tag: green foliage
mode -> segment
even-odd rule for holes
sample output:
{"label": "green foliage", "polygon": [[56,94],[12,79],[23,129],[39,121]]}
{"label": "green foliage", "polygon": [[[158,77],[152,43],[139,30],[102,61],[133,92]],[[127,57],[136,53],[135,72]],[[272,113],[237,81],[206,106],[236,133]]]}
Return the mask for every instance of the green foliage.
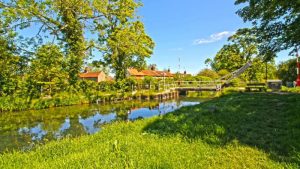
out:
{"label": "green foliage", "polygon": [[10,95],[14,94],[17,89],[19,85],[20,76],[22,73],[22,65],[23,60],[21,57],[17,56],[14,54],[15,48],[15,46],[9,42],[0,35],[0,86],[0,97],[4,95]]}
{"label": "green foliage", "polygon": [[145,33],[144,26],[141,22],[137,21],[137,22],[128,23],[121,25],[115,25],[116,28],[112,30],[112,32],[109,36],[107,40],[107,53],[104,57],[104,61],[111,66],[116,74],[116,80],[123,80],[126,76],[128,68],[132,67],[136,67],[140,68],[145,67],[145,59],[149,57],[152,53],[154,47],[154,43],[150,37]]}
{"label": "green foliage", "polygon": [[115,82],[113,81],[102,81],[104,82],[100,82],[98,85],[100,91],[106,92],[113,91],[114,90]]}
{"label": "green foliage", "polygon": [[297,78],[297,70],[296,70],[297,68],[296,59],[292,59],[284,62],[281,62],[278,66],[278,77],[282,80],[284,85],[288,82],[294,82]]}
{"label": "green foliage", "polygon": [[[103,67],[112,67],[116,74],[117,80],[126,78],[127,68],[132,66],[137,67],[144,67],[146,58],[150,57],[155,44],[150,37],[145,33],[144,25],[139,20],[136,14],[136,9],[142,4],[133,0],[97,1],[74,0],[64,1],[59,0],[49,1],[48,0],[34,1],[17,0],[15,1],[0,1],[0,11],[1,17],[0,30],[4,31],[9,30],[16,30],[16,32],[10,31],[11,34],[15,34],[22,42],[18,43],[18,48],[24,50],[23,54],[29,56],[34,52],[37,47],[41,47],[44,43],[44,41],[49,42],[49,38],[53,38],[52,43],[60,46],[60,50],[64,53],[65,69],[69,75],[64,79],[67,79],[70,85],[75,86],[77,82],[79,73],[86,59],[96,50],[104,54],[104,60],[99,63],[105,62]],[[32,31],[33,27],[37,27],[36,36],[26,38],[21,35],[26,30]],[[98,35],[98,39],[87,37],[86,34]]]}
{"label": "green foliage", "polygon": [[[34,101],[36,105],[28,107],[50,107],[58,105],[53,100],[57,94],[64,92],[69,93],[83,93],[84,97],[89,102],[94,102],[102,92],[109,92],[108,94],[119,92],[128,92],[133,90],[132,86],[136,84],[136,81],[132,79],[125,79],[128,68],[132,66],[137,67],[144,67],[146,58],[150,57],[155,44],[150,37],[145,33],[145,29],[143,24],[136,15],[137,10],[142,4],[133,0],[113,0],[96,1],[74,0],[64,1],[58,0],[50,1],[46,0],[36,1],[17,0],[13,1],[6,1],[0,0],[0,43],[3,44],[0,48],[0,97],[8,95],[20,98],[24,98],[32,105]],[[117,76],[118,82],[104,82],[99,84],[91,82],[82,81],[78,81],[78,75],[85,61],[96,50],[104,55],[104,61],[100,60],[92,64],[93,69],[102,70],[108,73],[108,67],[112,67]],[[23,32],[37,30],[38,31],[32,33],[33,37],[23,36]],[[87,34],[93,34],[95,38],[86,37]],[[52,39],[52,43],[48,42]]]}
{"label": "green foliage", "polygon": [[219,75],[214,70],[208,69],[204,69],[200,71],[197,75],[197,76],[201,76],[208,77],[212,79],[218,79],[219,77]]}
{"label": "green foliage", "polygon": [[47,89],[48,94],[51,95],[62,90],[67,83],[66,81],[67,77],[67,72],[65,68],[66,66],[66,62],[63,54],[60,50],[58,46],[53,45],[49,44],[50,45],[44,45],[37,49],[36,53],[31,63],[28,78],[29,79],[28,83],[32,83],[32,81],[36,84],[40,84],[43,89],[45,90]]}
{"label": "green foliage", "polygon": [[0,97],[0,112],[4,112],[8,111],[12,112],[13,111],[20,111],[32,109],[38,110],[36,109],[44,109],[54,107],[68,106],[73,105],[89,103],[91,102],[87,96],[79,93],[73,93],[61,92],[63,93],[58,93],[56,94],[52,97],[35,99],[29,100],[26,98],[24,98],[16,96],[12,96]]}
{"label": "green foliage", "polygon": [[283,86],[281,90],[283,92],[296,93],[300,93],[300,87],[290,88]]}
{"label": "green foliage", "polygon": [[220,77],[221,77],[225,76],[231,73],[226,69],[222,69],[217,72]]}
{"label": "green foliage", "polygon": [[240,78],[236,78],[232,80],[231,80],[229,84],[229,86],[234,87],[245,87],[246,85],[246,83],[242,80]]}
{"label": "green foliage", "polygon": [[230,72],[232,72],[240,68],[241,66],[242,65],[246,63],[246,60],[240,54],[239,49],[237,45],[224,45],[221,49],[217,54],[214,59],[211,65],[214,70],[219,71],[223,69],[225,69],[229,71]]}
{"label": "green foliage", "polygon": [[[245,81],[263,81],[266,77],[266,61],[268,57],[267,55],[260,55],[258,47],[259,42],[253,34],[251,29],[239,29],[236,34],[232,36],[228,39],[230,43],[224,46],[217,54],[211,63],[211,67],[216,71],[220,71],[224,69],[232,72],[240,68],[250,61],[252,62],[252,66],[245,71],[240,77]],[[267,65],[268,65],[268,79],[272,79],[276,78],[276,71],[275,62],[272,60],[270,60]]]}
{"label": "green foliage", "polygon": [[28,109],[28,104],[26,100],[27,99],[21,98],[20,98],[12,96],[7,96],[3,97],[0,97],[0,112],[9,111],[16,111],[16,110],[20,111]]}
{"label": "green foliage", "polygon": [[264,63],[260,58],[254,58],[252,62],[252,66],[247,69],[240,77],[246,81],[256,81],[261,82],[265,80],[266,78],[266,66],[268,66],[268,75],[267,73],[268,79],[276,79],[276,74],[277,70],[275,66],[275,62],[271,62],[266,65],[265,61]]}
{"label": "green foliage", "polygon": [[199,76],[195,76],[195,80],[198,81],[210,81],[214,80],[210,77],[204,76],[197,75]]}
{"label": "green foliage", "polygon": [[294,49],[298,46],[299,48],[300,36],[299,38],[300,31],[299,24],[300,26],[299,7],[299,1],[291,0],[283,0],[285,1],[277,0],[270,1],[268,0],[259,0],[261,1],[253,0],[236,0],[235,4],[243,6],[237,13],[246,21],[251,21],[255,28],[255,34],[260,42],[260,53],[265,54],[269,52],[278,52],[282,50],[290,49]]}
{"label": "green foliage", "polygon": [[146,76],[143,80],[143,84],[146,85],[150,85],[154,80],[154,78],[150,76]]}

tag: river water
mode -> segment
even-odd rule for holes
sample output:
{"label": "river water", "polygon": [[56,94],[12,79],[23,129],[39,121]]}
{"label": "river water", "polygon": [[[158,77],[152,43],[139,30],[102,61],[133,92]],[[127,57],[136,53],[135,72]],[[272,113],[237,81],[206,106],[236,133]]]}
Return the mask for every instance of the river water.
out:
{"label": "river water", "polygon": [[132,121],[137,119],[148,118],[154,116],[163,115],[174,111],[184,106],[189,106],[199,104],[200,100],[193,100],[180,98],[180,99],[165,101],[161,102],[155,101],[128,101],[119,103],[100,105],[85,105],[56,108],[41,110],[35,110],[31,111],[0,113],[0,153],[7,151],[18,150],[26,151],[32,149],[35,145],[44,143],[53,140],[58,140],[67,137],[77,137],[82,135],[93,134],[101,131],[101,126],[105,124],[120,120],[127,121]]}

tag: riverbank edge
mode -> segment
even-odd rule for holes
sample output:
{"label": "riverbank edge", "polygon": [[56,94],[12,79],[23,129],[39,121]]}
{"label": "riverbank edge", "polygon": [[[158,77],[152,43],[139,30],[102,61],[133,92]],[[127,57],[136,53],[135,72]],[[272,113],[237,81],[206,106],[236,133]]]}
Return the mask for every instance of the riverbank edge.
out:
{"label": "riverbank edge", "polygon": [[35,110],[45,109],[57,107],[61,107],[78,105],[89,104],[93,104],[98,103],[96,104],[107,103],[114,103],[123,101],[134,100],[166,100],[179,97],[178,91],[169,90],[167,91],[161,91],[157,92],[153,91],[126,92],[118,93],[119,92],[101,93],[97,93],[91,96],[87,96],[82,94],[71,94],[57,95],[52,97],[48,97],[37,99],[32,100],[28,102],[25,98],[11,97],[0,97],[0,112],[12,112],[16,111]]}

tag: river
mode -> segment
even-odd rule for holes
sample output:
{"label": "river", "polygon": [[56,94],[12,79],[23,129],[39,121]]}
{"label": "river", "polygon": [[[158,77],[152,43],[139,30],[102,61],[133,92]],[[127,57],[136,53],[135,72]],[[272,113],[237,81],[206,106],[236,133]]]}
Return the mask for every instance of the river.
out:
{"label": "river", "polygon": [[181,107],[195,105],[200,103],[200,99],[196,99],[178,98],[180,99],[165,101],[128,101],[120,103],[97,105],[82,105],[41,110],[35,110],[19,112],[14,112],[0,113],[0,153],[15,150],[25,151],[30,150],[36,145],[45,143],[52,140],[58,140],[67,137],[77,137],[83,135],[93,134],[101,131],[101,126],[105,124],[120,120],[127,121],[132,121],[137,119],[148,118],[154,116],[163,115],[175,111]]}

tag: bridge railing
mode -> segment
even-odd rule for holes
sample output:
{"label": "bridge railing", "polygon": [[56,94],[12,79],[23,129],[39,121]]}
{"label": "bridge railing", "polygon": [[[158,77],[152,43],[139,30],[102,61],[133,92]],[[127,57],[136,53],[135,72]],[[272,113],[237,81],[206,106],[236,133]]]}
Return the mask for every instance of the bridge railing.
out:
{"label": "bridge railing", "polygon": [[222,83],[221,81],[177,81],[176,83],[177,87],[212,87]]}
{"label": "bridge railing", "polygon": [[222,84],[225,82],[220,80],[218,81],[181,81],[165,82],[161,81],[158,83],[153,84],[151,83],[147,85],[137,84],[139,85],[132,86],[132,91],[148,90],[157,91],[163,91],[170,90],[178,88],[216,88],[214,89],[219,90],[222,88]]}
{"label": "bridge railing", "polygon": [[220,80],[218,81],[177,81],[170,83],[165,83],[161,82],[160,81],[159,86],[166,88],[164,89],[176,88],[195,87],[193,88],[209,87],[213,87],[222,86],[220,85],[224,83],[224,82]]}

